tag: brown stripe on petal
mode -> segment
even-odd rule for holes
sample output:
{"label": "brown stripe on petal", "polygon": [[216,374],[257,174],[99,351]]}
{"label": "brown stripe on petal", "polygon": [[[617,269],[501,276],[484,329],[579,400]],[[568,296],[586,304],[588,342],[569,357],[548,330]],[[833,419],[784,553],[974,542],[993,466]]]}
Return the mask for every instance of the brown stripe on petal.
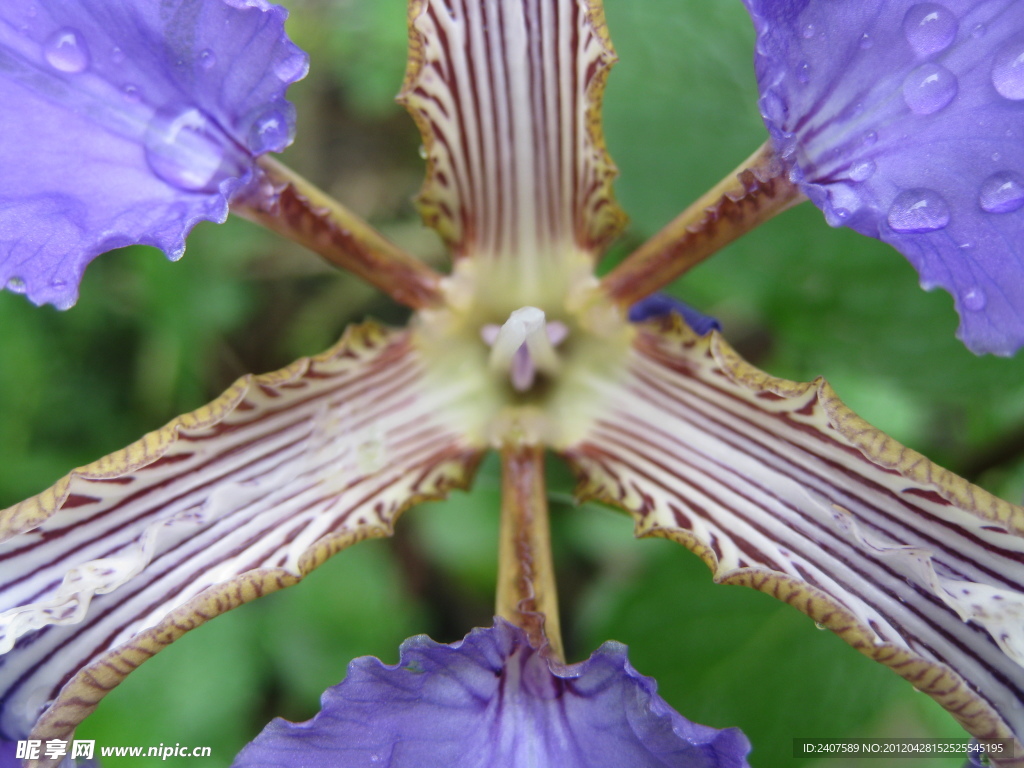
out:
{"label": "brown stripe on petal", "polygon": [[836,632],[858,650],[888,666],[934,698],[978,738],[1016,738],[1020,762],[1024,763],[1024,620],[1024,509],[1003,502],[892,440],[850,412],[823,381],[801,384],[775,379],[743,362],[716,333],[699,339],[676,318],[646,325],[637,336],[627,376],[583,441],[562,450],[580,476],[580,495],[620,506],[635,515],[637,534],[672,538],[698,553],[714,572],[716,581],[752,586],[789,603]]}
{"label": "brown stripe on petal", "polygon": [[37,731],[44,738],[67,738],[76,724],[121,677],[173,639],[205,620],[254,597],[296,582],[334,552],[366,537],[388,535],[396,518],[413,502],[436,498],[467,483],[481,451],[453,415],[460,404],[474,399],[473,385],[455,381],[443,389],[427,385],[423,361],[409,333],[369,324],[352,329],[332,351],[265,376],[243,378],[211,405],[177,419],[124,450],[72,472],[51,489],[0,514],[0,527],[9,537],[0,546],[5,581],[0,590],[0,674],[0,732],[9,739],[25,738],[45,709]]}
{"label": "brown stripe on petal", "polygon": [[428,173],[418,201],[425,221],[439,232],[457,255],[539,262],[524,265],[524,271],[538,274],[545,260],[574,249],[596,255],[623,227],[626,219],[612,199],[611,182],[616,170],[607,154],[600,124],[600,103],[607,72],[614,59],[599,0],[411,0],[409,17],[410,56],[401,98],[419,126],[427,154]]}

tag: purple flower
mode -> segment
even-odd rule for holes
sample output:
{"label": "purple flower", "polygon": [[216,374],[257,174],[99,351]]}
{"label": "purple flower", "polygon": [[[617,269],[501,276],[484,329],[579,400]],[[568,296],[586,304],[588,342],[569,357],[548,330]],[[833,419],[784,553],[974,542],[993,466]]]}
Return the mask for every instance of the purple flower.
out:
{"label": "purple flower", "polygon": [[523,631],[498,618],[493,628],[473,630],[462,642],[443,646],[422,635],[403,642],[399,664],[389,667],[371,656],[352,661],[345,681],[323,693],[321,711],[313,720],[298,724],[276,719],[235,759],[234,768],[288,768],[321,763],[340,767],[381,764],[399,768],[558,766],[562,768],[599,768],[610,766],[696,768],[741,768],[750,745],[738,729],[718,730],[686,721],[657,695],[654,681],[637,673],[628,662],[624,645],[606,642],[587,661],[571,665],[560,664],[531,646]]}
{"label": "purple flower", "polygon": [[757,30],[756,66],[763,115],[778,154],[789,165],[791,177],[834,226],[844,225],[897,247],[919,271],[923,288],[941,287],[951,293],[962,321],[957,334],[973,352],[1011,355],[1024,344],[1024,56],[1024,5],[1014,0],[945,0],[941,3],[906,0],[862,0],[840,3],[825,0],[745,0]]}
{"label": "purple flower", "polygon": [[94,0],[54,3],[18,1],[0,5],[0,137],[0,166],[5,170],[0,190],[0,287],[27,295],[33,302],[67,308],[76,301],[79,281],[88,262],[105,251],[135,243],[157,246],[173,260],[183,255],[185,234],[200,220],[224,221],[230,198],[252,180],[254,158],[269,151],[281,151],[293,139],[294,109],[283,97],[288,85],[306,74],[307,58],[283,34],[285,11],[262,0],[219,0],[173,3]]}

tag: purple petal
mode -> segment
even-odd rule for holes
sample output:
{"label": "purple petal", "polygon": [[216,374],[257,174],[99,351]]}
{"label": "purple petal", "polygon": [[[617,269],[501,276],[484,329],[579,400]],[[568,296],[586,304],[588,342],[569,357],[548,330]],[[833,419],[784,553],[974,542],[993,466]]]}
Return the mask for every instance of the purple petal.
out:
{"label": "purple petal", "polygon": [[605,643],[587,662],[566,666],[553,663],[530,646],[523,631],[499,619],[491,629],[476,629],[460,643],[442,646],[421,635],[403,643],[400,663],[390,667],[369,656],[351,662],[346,680],[323,695],[321,712],[312,720],[299,725],[276,719],[235,759],[234,768],[312,765],[351,766],[386,765],[392,768],[558,766],[564,768],[608,766],[696,768],[745,767],[749,743],[739,729],[718,730],[686,721],[655,694],[656,683],[633,670],[620,643]]}
{"label": "purple petal", "polygon": [[702,336],[713,330],[721,330],[721,324],[716,318],[702,313],[688,304],[672,296],[662,293],[654,293],[634,303],[628,310],[628,321],[635,323],[642,322],[674,313],[680,316],[698,335]]}
{"label": "purple petal", "polygon": [[292,139],[294,108],[283,97],[288,85],[306,74],[306,57],[284,34],[285,11],[262,0],[214,0],[170,4],[153,0],[96,0],[40,4],[26,0],[7,0],[0,5],[0,163],[0,287],[26,294],[33,302],[66,308],[74,303],[84,266],[103,251],[134,243],[157,246],[175,260],[183,253],[185,234],[200,220],[224,221],[230,196],[250,179],[254,156],[283,149]]}
{"label": "purple petal", "polygon": [[745,0],[758,32],[756,61],[762,112],[779,154],[790,163],[792,177],[834,226],[844,225],[892,244],[914,264],[926,289],[942,287],[952,294],[962,321],[957,335],[974,351],[1010,355],[1024,344],[1024,28],[1024,3],[1007,0],[945,0],[941,3],[900,0],[862,0],[839,3],[828,0]]}

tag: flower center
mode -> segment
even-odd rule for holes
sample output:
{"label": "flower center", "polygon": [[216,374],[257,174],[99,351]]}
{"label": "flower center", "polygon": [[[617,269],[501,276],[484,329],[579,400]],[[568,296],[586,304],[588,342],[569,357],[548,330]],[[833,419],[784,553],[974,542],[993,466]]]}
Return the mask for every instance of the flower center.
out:
{"label": "flower center", "polygon": [[504,325],[489,324],[482,326],[480,333],[482,338],[491,348],[489,363],[491,370],[498,372],[507,372],[513,387],[518,392],[525,392],[532,388],[538,372],[554,376],[559,371],[560,362],[554,348],[565,340],[569,333],[568,327],[562,322],[556,321],[547,322],[544,310],[528,306],[513,311]]}

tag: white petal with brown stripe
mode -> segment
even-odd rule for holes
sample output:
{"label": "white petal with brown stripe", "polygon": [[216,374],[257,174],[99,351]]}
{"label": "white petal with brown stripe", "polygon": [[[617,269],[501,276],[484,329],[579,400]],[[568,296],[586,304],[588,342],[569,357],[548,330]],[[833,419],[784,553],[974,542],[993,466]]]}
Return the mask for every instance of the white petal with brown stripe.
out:
{"label": "white petal with brown stripe", "polygon": [[1024,761],[1024,652],[1024,512],[940,468],[871,427],[843,405],[824,381],[800,384],[771,378],[740,360],[717,333],[699,339],[676,318],[644,327],[636,339],[624,382],[609,397],[606,410],[580,442],[560,447],[581,477],[580,495],[623,507],[635,516],[638,535],[666,536],[687,545],[705,560],[719,582],[744,584],[774,594],[838,633],[856,649],[886,664],[939,701],[977,738],[1018,738],[1018,753]]}
{"label": "white petal with brown stripe", "polygon": [[297,581],[333,553],[362,538],[388,535],[397,516],[409,505],[467,483],[481,450],[457,425],[470,423],[462,409],[476,398],[470,383],[455,381],[433,388],[411,334],[368,324],[351,330],[333,350],[270,375],[243,378],[212,404],[180,418],[121,452],[74,471],[47,491],[0,514],[0,570],[0,650],[10,651],[0,657],[0,730],[9,739],[24,738],[47,706],[34,732],[38,738],[65,738],[106,692],[129,671],[185,631],[236,605]]}
{"label": "white petal with brown stripe", "polygon": [[581,251],[593,256],[621,230],[625,218],[611,197],[611,180],[616,171],[605,151],[599,116],[600,99],[608,69],[614,59],[600,4],[583,0],[413,0],[410,9],[410,60],[401,97],[420,127],[428,159],[428,176],[419,201],[426,222],[437,229],[459,256],[516,261],[523,275],[540,275],[545,260],[564,259]]}

